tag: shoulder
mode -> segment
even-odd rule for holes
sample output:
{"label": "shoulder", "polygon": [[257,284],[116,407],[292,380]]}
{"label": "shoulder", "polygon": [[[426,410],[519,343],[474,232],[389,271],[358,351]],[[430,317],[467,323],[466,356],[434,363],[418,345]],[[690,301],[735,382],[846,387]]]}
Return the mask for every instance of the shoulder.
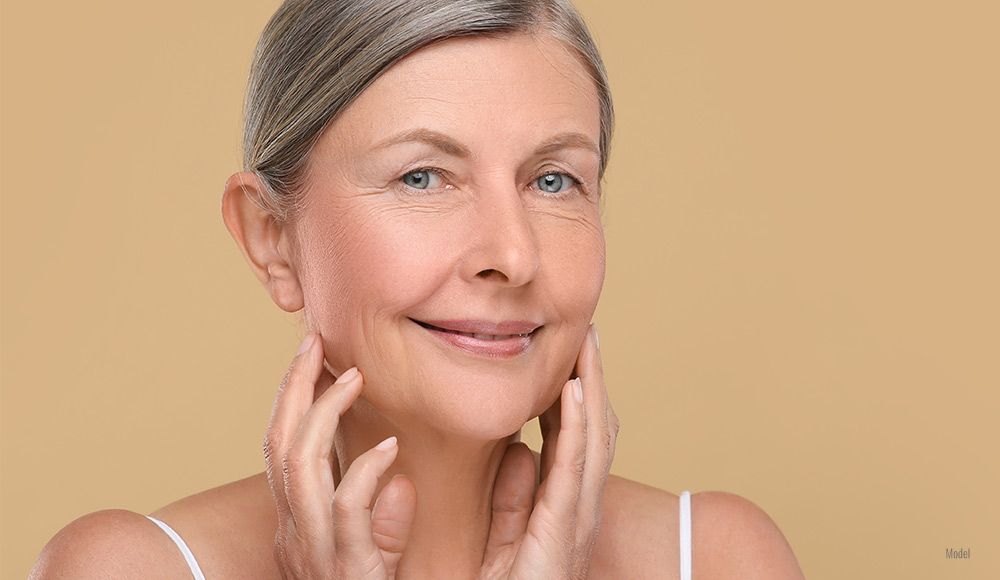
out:
{"label": "shoulder", "polygon": [[600,532],[592,554],[589,578],[675,578],[676,574],[664,573],[675,569],[679,557],[678,506],[676,495],[613,475],[608,478],[604,495]]}
{"label": "shoulder", "polygon": [[265,474],[257,475],[202,492],[178,501],[156,511],[152,515],[170,525],[184,540],[196,558],[206,577],[210,578],[233,577],[248,579],[277,576],[278,572],[272,556],[277,523],[275,509]]}
{"label": "shoulder", "polygon": [[[742,578],[779,578],[798,579],[803,577],[793,553],[779,528],[763,510],[748,500],[731,493],[710,491],[691,494],[693,568],[697,577],[705,579]],[[622,478],[610,476],[605,493],[601,531],[594,552],[592,577],[679,578],[679,499],[677,495]]]}
{"label": "shoulder", "polygon": [[701,578],[763,578],[800,579],[804,577],[792,550],[780,529],[762,509],[747,499],[734,494],[717,491],[709,491],[692,494],[691,506],[692,520],[692,557],[693,567]]}
{"label": "shoulder", "polygon": [[[154,512],[153,517],[165,522],[184,540],[207,577],[231,577],[252,578],[273,576],[274,566],[271,554],[276,524],[266,480],[262,474],[185,498]],[[166,533],[145,516],[124,510],[108,510],[87,515],[67,525],[47,544],[36,562],[29,580],[109,578],[141,578],[153,580],[180,578],[191,580],[191,572],[178,547]]]}
{"label": "shoulder", "polygon": [[52,538],[42,551],[30,575],[30,580],[43,580],[69,578],[82,579],[141,577],[153,580],[191,577],[190,573],[174,542],[153,522],[144,516],[126,510],[106,510],[84,516],[70,523]]}

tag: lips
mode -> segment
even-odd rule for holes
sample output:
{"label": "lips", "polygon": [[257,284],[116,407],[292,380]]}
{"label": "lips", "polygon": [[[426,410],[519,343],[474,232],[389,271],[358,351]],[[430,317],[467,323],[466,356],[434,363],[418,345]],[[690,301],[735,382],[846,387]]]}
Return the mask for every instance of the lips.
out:
{"label": "lips", "polygon": [[474,354],[491,358],[505,358],[522,353],[529,347],[533,338],[542,325],[529,321],[512,321],[497,322],[469,320],[435,320],[425,321],[410,319],[416,324],[430,331],[436,337],[448,344],[461,350]]}

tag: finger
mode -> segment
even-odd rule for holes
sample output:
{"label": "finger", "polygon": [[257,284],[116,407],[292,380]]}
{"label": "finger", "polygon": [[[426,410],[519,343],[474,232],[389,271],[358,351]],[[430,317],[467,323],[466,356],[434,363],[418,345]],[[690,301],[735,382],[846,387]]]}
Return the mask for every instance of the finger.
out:
{"label": "finger", "polygon": [[585,413],[588,418],[587,428],[587,460],[582,480],[578,520],[578,527],[582,537],[587,537],[595,534],[600,523],[603,494],[614,453],[614,449],[617,435],[617,419],[611,420],[614,415],[606,392],[597,344],[596,328],[592,326],[578,356],[577,369],[583,387],[584,397]]}
{"label": "finger", "polygon": [[396,476],[381,490],[372,510],[371,522],[373,539],[381,552],[388,578],[393,578],[407,542],[416,510],[416,490],[412,482],[404,476]]}
{"label": "finger", "polygon": [[331,500],[334,495],[334,484],[331,459],[335,435],[340,417],[353,403],[361,392],[363,379],[355,367],[342,374],[335,383],[312,404],[302,419],[292,444],[282,461],[285,492],[291,516],[298,527],[306,526],[317,537],[330,533]]}
{"label": "finger", "polygon": [[313,403],[336,382],[336,379],[324,365],[316,382],[313,395]]}
{"label": "finger", "polygon": [[534,503],[535,487],[535,467],[534,458],[529,448],[523,443],[514,443],[508,446],[502,459],[494,486],[492,500],[492,520],[483,562],[490,562],[500,550],[513,544],[522,537],[527,527]]}
{"label": "finger", "polygon": [[539,487],[537,503],[529,523],[529,532],[538,537],[563,537],[568,534],[571,540],[575,533],[576,509],[586,462],[587,422],[584,412],[580,379],[574,379],[566,383],[561,394],[561,424],[558,435],[558,445],[555,450],[551,468],[546,478]]}
{"label": "finger", "polygon": [[561,397],[556,399],[552,406],[539,416],[539,424],[543,442],[540,457],[540,480],[544,481],[547,477],[555,457],[555,451],[558,445],[558,435],[561,425],[561,417],[562,402]]}
{"label": "finger", "polygon": [[338,559],[358,565],[372,565],[372,562],[366,562],[365,558],[379,553],[374,542],[371,507],[379,480],[396,458],[398,449],[396,437],[390,437],[358,457],[348,469],[333,496],[333,530]]}
{"label": "finger", "polygon": [[293,439],[301,419],[307,411],[312,401],[312,385],[322,372],[323,362],[322,346],[317,334],[311,332],[305,338],[278,389],[263,446],[268,480],[274,497],[279,517],[279,523],[284,521],[289,515],[284,488],[284,480],[282,462]]}

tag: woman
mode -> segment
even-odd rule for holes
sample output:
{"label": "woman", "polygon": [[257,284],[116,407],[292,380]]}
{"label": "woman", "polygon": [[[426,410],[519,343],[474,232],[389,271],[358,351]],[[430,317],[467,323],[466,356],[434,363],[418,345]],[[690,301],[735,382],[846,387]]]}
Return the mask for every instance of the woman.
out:
{"label": "woman", "polygon": [[[246,170],[231,177],[222,196],[225,223],[253,270],[280,309],[304,312],[307,334],[277,395],[265,442],[267,472],[174,503],[147,517],[124,511],[97,512],[69,525],[50,542],[37,563],[32,577],[259,578],[690,578],[691,559],[699,578],[796,578],[802,575],[781,533],[765,514],[742,498],[722,493],[695,494],[690,501],[609,475],[618,425],[604,390],[597,333],[590,325],[604,278],[604,243],[598,203],[613,122],[610,96],[599,54],[578,15],[562,1],[469,0],[328,2],[292,0],[280,7],[261,37],[248,89],[244,149]],[[545,443],[539,458],[518,441],[521,426],[540,415]]]}

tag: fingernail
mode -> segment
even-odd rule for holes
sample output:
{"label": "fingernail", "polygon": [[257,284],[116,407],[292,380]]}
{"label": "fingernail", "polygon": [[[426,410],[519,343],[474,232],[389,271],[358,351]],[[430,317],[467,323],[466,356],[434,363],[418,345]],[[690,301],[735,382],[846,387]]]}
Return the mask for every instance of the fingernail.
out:
{"label": "fingernail", "polygon": [[597,324],[592,324],[593,331],[594,337],[594,342],[597,349],[600,350],[600,344],[598,332],[596,325]]}
{"label": "fingernail", "polygon": [[343,373],[337,378],[336,383],[339,384],[343,384],[348,382],[352,380],[360,374],[356,367],[352,367]]}
{"label": "fingernail", "polygon": [[312,346],[315,341],[316,335],[315,333],[309,333],[305,338],[297,351],[297,355],[301,354],[306,351]]}
{"label": "fingernail", "polygon": [[377,450],[384,451],[389,450],[396,446],[397,442],[397,438],[394,436],[392,436],[379,443],[376,447]]}
{"label": "fingernail", "polygon": [[579,377],[575,379],[574,394],[577,402],[582,403],[583,401],[583,396],[581,379]]}

